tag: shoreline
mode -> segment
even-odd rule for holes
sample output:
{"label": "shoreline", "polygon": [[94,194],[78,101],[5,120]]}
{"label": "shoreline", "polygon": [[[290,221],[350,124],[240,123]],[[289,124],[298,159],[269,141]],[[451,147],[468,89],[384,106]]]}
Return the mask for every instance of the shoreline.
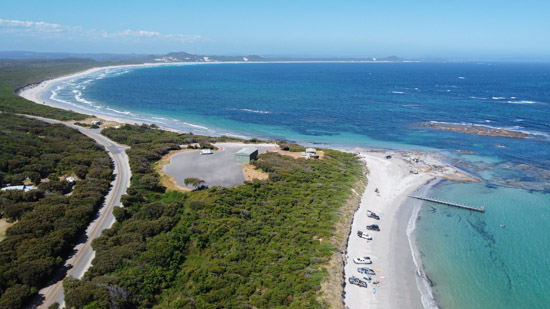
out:
{"label": "shoreline", "polygon": [[[422,262],[421,254],[416,242],[416,223],[419,218],[419,214],[423,201],[413,199],[409,199],[407,202],[402,204],[401,208],[407,207],[411,209],[411,212],[408,220],[406,224],[406,233],[412,257],[412,260],[416,269],[416,281],[418,290],[421,295],[421,301],[425,309],[434,309],[439,308],[439,305],[432,289],[432,283],[425,272]],[[436,178],[430,180],[413,192],[416,194],[425,195],[444,180]]]}
{"label": "shoreline", "polygon": [[[474,181],[471,177],[459,170],[450,166],[441,167],[442,163],[431,155],[407,151],[382,151],[376,150],[368,151],[359,149],[359,155],[369,169],[368,182],[359,207],[354,215],[345,258],[344,276],[346,280],[344,290],[344,306],[349,309],[360,308],[438,308],[431,289],[427,284],[421,260],[416,245],[414,230],[418,212],[423,202],[406,198],[415,191],[426,192],[443,179]],[[375,270],[376,274],[366,288],[351,285],[348,280],[352,276],[362,279],[362,275],[356,270],[360,267],[368,267]],[[355,264],[352,259],[369,255],[373,263],[369,265]],[[366,217],[367,210],[371,210],[380,216],[380,221]],[[374,239],[369,241],[357,236],[358,231],[366,232]],[[366,225],[379,224],[381,231],[366,231]],[[379,286],[372,285],[376,281],[380,281]],[[386,159],[385,155],[392,155],[391,159]],[[418,174],[410,172],[417,169]],[[418,162],[411,159],[418,158]],[[377,188],[379,193],[374,192]]]}
{"label": "shoreline", "polygon": [[[380,308],[410,307],[415,308],[432,308],[425,305],[425,296],[420,291],[421,285],[416,274],[423,272],[422,266],[414,262],[412,250],[415,232],[409,233],[409,222],[413,217],[406,196],[414,191],[423,189],[427,183],[438,177],[454,180],[471,181],[476,180],[461,171],[423,152],[386,150],[375,149],[369,150],[354,148],[361,158],[366,161],[366,165],[369,170],[368,183],[362,196],[360,206],[355,212],[346,250],[346,264],[344,268],[345,281],[343,302],[346,307],[353,308],[375,307]],[[123,124],[150,124],[154,122],[135,120],[128,118],[99,113],[93,113],[88,110],[70,106],[49,98],[41,98],[58,83],[104,70],[137,67],[207,64],[217,63],[183,63],[160,63],[98,67],[48,80],[21,89],[17,95],[39,104],[45,104],[51,107],[74,111]],[[381,281],[375,295],[372,291],[372,284],[366,289],[350,285],[347,279],[353,275],[360,277],[355,268],[365,266],[381,271],[371,281]],[[368,224],[380,224],[381,232],[368,232],[374,239],[365,245],[365,240],[357,237],[357,230],[367,232],[364,226]],[[357,265],[352,262],[353,258],[366,255],[371,256],[374,265]],[[366,214],[367,208],[381,216],[381,220],[367,219]],[[160,129],[182,133],[186,131],[159,126]],[[380,188],[380,196],[374,193],[375,188]],[[392,154],[392,159],[385,159],[385,154]],[[421,157],[420,162],[415,162],[411,159]],[[418,174],[410,173],[414,169]]]}
{"label": "shoreline", "polygon": [[[183,133],[191,132],[195,134],[214,136],[222,135],[244,139],[248,139],[253,137],[240,135],[235,132],[216,132],[216,128],[205,127],[198,124],[183,122],[185,129],[178,126],[172,127],[162,122],[149,119],[145,119],[137,117],[133,118],[127,114],[123,115],[115,115],[101,111],[88,109],[83,106],[74,104],[69,102],[65,103],[51,98],[43,98],[44,94],[52,89],[55,85],[68,80],[78,78],[105,70],[115,69],[157,67],[165,66],[205,65],[228,64],[264,64],[295,63],[382,63],[393,63],[402,61],[265,61],[249,61],[245,62],[235,61],[228,61],[226,62],[160,62],[136,64],[127,64],[104,66],[91,68],[83,71],[72,73],[34,83],[28,84],[15,89],[16,94],[28,100],[38,104],[75,112],[122,124],[155,124],[161,129],[174,132]],[[417,61],[403,61],[405,63]]]}
{"label": "shoreline", "polygon": [[162,122],[137,117],[133,118],[126,113],[123,115],[115,115],[100,111],[88,109],[82,106],[69,102],[63,102],[50,97],[44,98],[44,95],[48,92],[52,92],[54,86],[65,81],[82,77],[102,71],[116,69],[158,67],[167,66],[204,65],[226,64],[264,63],[262,62],[180,62],[162,63],[129,64],[107,66],[91,68],[86,70],[65,75],[35,83],[28,84],[22,87],[16,89],[16,94],[21,97],[38,104],[79,113],[104,120],[121,124],[133,124],[140,125],[145,124],[150,125],[155,124],[159,129],[179,133],[191,133],[200,135],[217,136],[227,136],[242,139],[249,139],[253,137],[245,136],[230,132],[220,133],[214,129],[197,124],[185,122],[181,123],[188,128],[175,127],[171,127]]}
{"label": "shoreline", "polygon": [[[37,83],[28,85],[22,88],[18,89],[17,95],[35,103],[52,107],[84,114],[92,117],[94,116],[98,118],[123,124],[144,124],[142,123],[153,124],[151,122],[129,119],[122,116],[119,117],[99,112],[95,112],[75,105],[66,104],[50,98],[43,98],[44,94],[52,89],[57,84],[68,80],[82,77],[105,70],[115,69],[134,68],[150,67],[172,65],[178,65],[193,64],[191,63],[185,63],[149,63],[139,64],[117,65],[101,67],[97,67],[78,72],[65,75],[47,80]],[[170,131],[174,131],[174,129],[166,128],[161,128]]]}

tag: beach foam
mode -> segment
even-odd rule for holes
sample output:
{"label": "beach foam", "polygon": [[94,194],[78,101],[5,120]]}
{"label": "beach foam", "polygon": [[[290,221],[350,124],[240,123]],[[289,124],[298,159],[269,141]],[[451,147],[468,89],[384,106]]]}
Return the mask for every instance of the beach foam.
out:
{"label": "beach foam", "polygon": [[507,101],[506,102],[506,103],[513,104],[535,104],[539,102],[526,100],[521,100],[515,101],[509,100]]}
{"label": "beach foam", "polygon": [[[246,124],[241,126],[241,128],[246,128],[246,131],[256,135],[261,134],[264,132],[270,132],[264,134],[272,134],[272,136],[279,136],[282,138],[286,138],[297,141],[301,143],[304,143],[308,141],[314,142],[323,141],[327,141],[332,144],[328,147],[336,147],[332,145],[343,145],[342,147],[352,144],[357,145],[364,145],[365,147],[377,145],[380,147],[391,148],[395,148],[402,149],[403,147],[416,148],[421,146],[412,146],[404,144],[406,143],[412,143],[416,144],[433,146],[435,151],[436,150],[454,152],[458,146],[461,149],[470,149],[482,156],[487,155],[485,154],[494,152],[488,148],[496,148],[500,146],[492,144],[494,140],[489,140],[489,138],[479,138],[466,135],[462,137],[457,137],[457,140],[462,143],[449,145],[450,144],[445,144],[446,140],[442,139],[437,139],[437,134],[433,134],[434,141],[429,143],[425,142],[432,139],[424,137],[421,131],[417,136],[415,132],[414,135],[408,133],[415,130],[405,130],[406,126],[403,123],[401,115],[398,113],[394,113],[394,111],[390,108],[386,109],[383,107],[390,106],[392,103],[391,107],[396,106],[400,106],[412,108],[414,104],[402,104],[405,103],[419,103],[419,111],[420,113],[424,108],[427,112],[418,116],[424,117],[420,119],[438,119],[452,121],[456,121],[456,119],[463,119],[467,121],[478,123],[476,122],[480,122],[486,124],[493,124],[486,121],[485,118],[493,119],[497,123],[494,125],[508,126],[506,125],[513,126],[519,121],[512,122],[514,118],[524,118],[529,120],[524,123],[520,123],[531,130],[535,129],[536,130],[546,131],[544,128],[550,127],[550,123],[548,123],[547,119],[540,119],[540,113],[536,117],[535,113],[531,113],[533,108],[539,108],[539,105],[532,106],[526,105],[524,107],[520,106],[508,105],[506,101],[519,101],[526,98],[536,100],[539,102],[548,101],[541,95],[546,93],[544,89],[538,92],[534,91],[531,93],[529,93],[525,90],[516,90],[515,95],[521,99],[517,99],[516,97],[502,97],[504,99],[500,99],[501,97],[494,97],[498,99],[492,104],[486,104],[484,105],[480,103],[486,102],[490,102],[494,99],[488,94],[496,94],[500,93],[507,94],[510,89],[513,89],[513,86],[509,88],[509,85],[513,85],[513,81],[510,81],[511,84],[506,84],[506,86],[502,86],[498,85],[498,89],[493,87],[489,84],[487,89],[483,87],[483,85],[469,89],[465,85],[454,91],[457,95],[457,97],[463,97],[467,99],[463,101],[467,101],[468,96],[472,99],[477,99],[475,100],[469,100],[468,105],[461,106],[468,108],[460,109],[455,109],[455,106],[460,108],[463,100],[452,101],[447,99],[451,96],[445,92],[445,89],[454,89],[447,86],[457,81],[455,77],[468,72],[462,72],[451,75],[447,77],[453,80],[446,80],[439,78],[436,79],[442,84],[437,90],[437,94],[431,95],[435,92],[431,86],[433,82],[432,80],[428,80],[425,82],[413,81],[408,83],[416,86],[417,85],[426,91],[422,92],[416,92],[410,89],[412,88],[407,88],[400,86],[398,90],[406,89],[407,94],[402,94],[398,96],[393,96],[392,90],[398,88],[391,85],[384,89],[384,85],[377,85],[377,87],[367,88],[366,84],[357,85],[357,87],[348,92],[354,94],[354,100],[358,101],[356,106],[343,104],[345,100],[342,100],[341,109],[351,113],[356,118],[360,119],[360,121],[345,123],[345,126],[337,127],[338,123],[336,123],[335,132],[341,133],[338,135],[334,135],[334,137],[320,136],[316,136],[305,134],[300,133],[296,133],[295,129],[293,128],[293,124],[296,123],[300,126],[315,126],[308,119],[304,120],[296,118],[291,119],[295,121],[288,121],[284,122],[284,127],[276,124],[274,125],[268,121],[271,118],[275,118],[280,113],[273,111],[273,115],[269,116],[270,117],[257,116],[257,118],[264,118],[261,125],[266,125],[262,127],[258,125],[251,123],[246,123],[246,119],[246,114],[242,114],[245,113],[255,113],[252,111],[242,111],[242,113],[236,112],[232,113],[228,113],[228,108],[232,108],[233,106],[224,107],[215,110],[220,112],[213,118],[201,117],[200,115],[190,114],[179,114],[174,113],[172,117],[180,117],[185,118],[188,122],[182,124],[182,122],[176,119],[170,119],[167,123],[178,129],[183,130],[187,129],[189,127],[193,127],[193,122],[195,122],[203,124],[207,124],[206,126],[197,126],[193,128],[193,132],[214,132],[214,129],[210,129],[206,127],[209,123],[213,123],[217,125],[215,121],[212,121],[212,119],[218,120],[225,120],[227,115],[228,114],[234,114],[237,116],[245,119],[245,120],[240,122]],[[518,149],[515,145],[518,141],[497,141],[502,144],[501,147],[506,147],[511,150],[502,152],[504,158],[511,161],[516,160],[515,158],[510,159],[509,154],[513,153],[516,154],[520,154],[524,156],[530,155],[529,159],[538,156],[530,154],[542,153],[546,153],[543,147],[535,148],[529,144],[537,144],[534,138],[530,139],[532,140],[523,144],[525,148]],[[233,134],[230,132],[235,124],[239,124],[239,121],[233,121],[232,122],[230,118],[227,122],[223,121],[220,121],[219,125],[223,128],[217,129],[217,133],[214,135],[221,134],[234,136],[238,136],[237,134]],[[81,80],[85,79],[84,81],[76,85],[70,87],[78,87],[79,90],[85,94],[83,95],[92,101],[96,101],[95,99],[90,99],[85,91],[82,91],[84,89],[85,85],[95,81],[95,76],[94,78],[88,77],[81,77],[80,81]],[[249,107],[251,107],[251,110],[261,111],[265,108],[261,105],[254,105],[258,102],[251,101],[250,105],[241,98],[238,98],[238,100],[228,100],[228,102],[242,102],[242,105]],[[317,107],[321,107],[331,113],[337,113],[338,108],[330,109],[331,105],[325,105],[328,104],[334,104],[338,102],[328,102],[321,100],[318,102],[313,102]],[[109,113],[105,119],[114,118],[113,114],[117,114],[114,116],[121,117],[117,119],[119,119],[128,123],[132,123],[137,122],[131,119],[128,115],[112,113]],[[62,108],[69,109],[73,106],[78,107],[74,110],[78,111],[86,107],[86,104],[78,104],[78,106],[67,102],[58,102],[58,105],[62,105]],[[469,113],[460,114],[465,111],[468,112],[472,106],[478,107],[485,109],[484,113],[470,115]],[[384,291],[384,288],[380,288],[376,294],[376,298],[382,299],[387,296],[383,295],[388,293]],[[162,120],[164,124],[164,120],[160,119],[154,119],[152,116],[154,115],[141,115],[140,113],[140,117],[150,119],[146,122],[150,123],[154,121]],[[365,108],[365,117],[358,117],[362,115],[360,113],[354,114],[357,110],[353,109],[357,107]],[[378,108],[381,107],[380,110],[386,110],[390,111],[395,114],[388,117],[388,114],[378,113]],[[395,295],[397,297],[401,297],[399,293],[404,291],[400,285],[396,287],[392,287],[391,289],[395,288],[397,292]],[[471,146],[472,138],[477,139],[482,146],[478,147]],[[417,110],[407,109],[401,108],[401,111],[409,112],[409,115],[416,115]],[[323,132],[325,124],[319,127],[314,127],[313,132]],[[273,105],[265,105],[268,106],[277,106],[277,111],[282,111],[281,114],[283,114],[287,111],[281,108],[285,106]],[[62,97],[74,101],[74,103],[82,103],[74,100],[71,94],[70,98],[63,93]],[[323,87],[314,89],[316,90],[315,94],[322,94]],[[125,107],[120,107],[117,105],[112,105],[118,102],[114,102],[110,105],[121,110],[125,110]],[[376,97],[370,94],[377,92],[375,91],[380,90],[380,98]],[[529,203],[519,203],[517,204],[527,208],[530,207]],[[399,81],[400,75],[391,76],[392,80]],[[176,92],[177,87],[172,88],[167,90],[162,90],[168,92],[172,91]],[[304,101],[304,107],[306,107],[308,102],[302,98],[296,101]],[[338,90],[342,92],[337,95],[341,95],[345,98],[346,93],[344,91]],[[444,279],[437,283],[441,286],[445,284]],[[409,253],[408,249],[409,245],[405,244],[404,247],[408,251],[403,254],[407,254]],[[348,134],[348,131],[355,131],[360,133],[354,134]],[[278,93],[275,97],[274,102],[280,98]],[[524,128],[516,127],[515,130],[527,130]],[[254,100],[255,96],[248,96],[249,100]],[[243,85],[243,88],[241,90],[247,89],[249,85]],[[384,126],[388,123],[390,123],[392,127],[390,128]],[[391,143],[389,142],[379,143],[380,140],[391,141]],[[439,109],[434,108],[437,102],[437,106],[441,105],[441,108]],[[304,88],[304,93],[308,94],[308,88]],[[480,95],[480,97],[470,96],[470,94],[474,94]],[[515,113],[509,113],[506,111],[513,109]],[[86,113],[100,115],[94,111]],[[436,114],[430,113],[433,111],[439,111],[440,113]],[[338,96],[335,96],[328,95],[324,97],[330,98]],[[520,181],[522,179],[517,177],[512,179]],[[237,70],[231,70],[232,73],[238,74],[240,72],[234,72]],[[535,296],[528,293],[526,293],[527,296],[533,297]],[[414,279],[411,285],[414,290]],[[347,89],[345,88],[333,87],[336,89]],[[361,92],[363,88],[369,90],[367,91]],[[391,136],[387,132],[391,132],[395,136]],[[361,122],[367,124],[361,127]],[[112,80],[113,84],[117,84],[115,80]],[[422,223],[419,223],[419,227],[422,228]],[[385,121],[377,121],[377,119],[382,119]],[[537,177],[533,177],[533,179],[542,179]],[[367,297],[372,295],[372,293],[368,293]],[[541,162],[546,162],[543,157]],[[509,180],[508,174],[505,175],[507,176],[506,180]],[[41,84],[40,87],[44,87],[45,84]],[[145,109],[142,113],[148,113]],[[102,110],[103,114],[108,111]],[[134,108],[127,105],[129,109]],[[291,118],[292,117],[297,114],[291,114]],[[410,269],[414,270],[414,265]],[[485,101],[476,101],[478,100],[487,100]],[[406,85],[405,81],[402,85]],[[370,128],[378,128],[375,130]],[[506,169],[507,173],[510,169]],[[397,100],[400,100],[403,99],[403,102]],[[43,100],[40,100],[41,105]],[[416,119],[418,118],[414,118],[411,122]],[[388,122],[388,119],[393,120]],[[384,255],[379,257],[384,258]],[[240,91],[239,95],[243,93]],[[488,97],[481,97],[483,95]],[[369,246],[374,244],[372,242]],[[428,274],[432,277],[431,273]],[[291,67],[287,68],[291,70]],[[224,76],[225,79],[228,76]],[[108,83],[111,83],[110,79]],[[103,83],[107,83],[104,80]],[[410,98],[408,97],[410,92]],[[100,99],[98,97],[97,102]],[[55,105],[55,101],[54,103],[51,105]],[[282,102],[281,105],[285,105]],[[124,104],[119,106],[125,106]],[[494,113],[493,111],[499,111]],[[331,115],[332,118],[335,115]],[[511,118],[510,115],[514,115]],[[348,119],[343,117],[342,119]],[[406,227],[406,224],[402,225]],[[365,245],[362,242],[361,245]],[[366,143],[369,142],[368,146]],[[132,92],[127,92],[130,94]],[[219,114],[224,114],[220,116]],[[386,286],[386,288],[391,288]],[[271,102],[266,103],[270,104]],[[542,132],[540,133],[547,134]],[[366,137],[368,136],[373,138]],[[361,227],[364,229],[364,226]],[[464,84],[460,82],[460,80],[459,83]],[[267,93],[268,95],[271,93]],[[282,93],[279,95],[283,95]],[[502,109],[502,113],[500,112]],[[433,104],[429,103],[432,102]],[[385,277],[389,278],[388,276]],[[196,92],[199,93],[199,91]],[[150,112],[153,113],[153,111]],[[250,117],[247,118],[250,119]],[[444,134],[441,135],[444,136]],[[399,138],[396,137],[399,136]],[[513,166],[513,164],[510,165]],[[486,171],[489,172],[489,170]],[[429,251],[426,252],[429,253]],[[440,296],[440,294],[437,295]]]}
{"label": "beach foam", "polygon": [[78,102],[90,105],[93,105],[93,102],[87,100],[83,98],[82,99],[82,95],[81,91],[75,90],[73,90],[73,93],[75,93],[75,98]]}
{"label": "beach foam", "polygon": [[112,111],[118,114],[129,115],[134,116],[136,115],[128,111],[120,111],[109,107],[105,107],[106,110]]}
{"label": "beach foam", "polygon": [[[381,281],[375,296],[369,290],[345,283],[345,305],[351,309],[360,308],[437,308],[429,283],[423,269],[420,254],[415,245],[414,233],[416,218],[422,202],[408,199],[407,196],[420,188],[424,192],[431,188],[427,183],[439,176],[469,179],[467,175],[451,166],[447,166],[435,157],[418,152],[372,151],[359,151],[360,157],[366,161],[366,165],[369,170],[367,186],[361,200],[361,204],[354,217],[346,254],[345,276],[346,280],[353,275],[358,276],[356,269],[361,266],[353,263],[352,259],[361,256],[370,256],[373,262],[372,267],[378,272],[372,281]],[[357,230],[365,231],[365,224],[379,223],[381,232],[368,232],[374,239],[364,244],[365,240],[357,237]],[[366,217],[367,208],[380,216],[380,220],[374,220]],[[418,209],[409,216],[412,204],[416,205]],[[418,174],[410,173],[410,169],[417,169]],[[422,281],[418,281],[417,274],[421,274]],[[412,158],[419,158],[417,163]],[[389,154],[391,159],[384,158]]]}
{"label": "beach foam", "polygon": [[[435,309],[440,307],[438,306],[431,287],[431,282],[426,274],[422,264],[421,253],[416,244],[415,232],[416,228],[416,223],[418,220],[419,213],[423,203],[417,200],[407,202],[414,204],[413,205],[413,210],[408,222],[406,232],[413,260],[416,267],[416,277],[417,287],[421,295],[421,300],[425,309]],[[416,191],[415,195],[425,196],[430,189],[437,184],[440,180],[430,183]]]}
{"label": "beach foam", "polygon": [[233,110],[237,110],[251,113],[264,114],[271,114],[271,112],[269,111],[259,110],[243,108],[238,108]]}

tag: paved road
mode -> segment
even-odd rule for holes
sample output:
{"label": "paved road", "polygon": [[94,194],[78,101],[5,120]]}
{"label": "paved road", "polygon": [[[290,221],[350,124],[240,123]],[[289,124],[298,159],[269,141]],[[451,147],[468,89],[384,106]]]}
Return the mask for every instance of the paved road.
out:
{"label": "paved road", "polygon": [[[174,179],[179,186],[185,187],[183,179],[192,177],[204,180],[206,185],[210,187],[214,186],[233,187],[244,183],[245,179],[243,172],[244,165],[235,162],[235,153],[245,147],[254,147],[258,149],[260,155],[276,145],[241,144],[237,143],[219,143],[214,145],[221,149],[209,155],[201,155],[199,150],[179,153],[172,156],[170,164],[166,165],[164,168],[165,173],[174,177]],[[192,189],[192,186],[187,187]]]}
{"label": "paved road", "polygon": [[64,304],[64,299],[62,283],[63,278],[70,276],[80,279],[90,266],[95,254],[91,246],[92,240],[100,236],[101,232],[105,229],[110,228],[115,221],[112,211],[114,206],[119,206],[121,196],[126,193],[126,189],[130,186],[130,180],[131,174],[128,157],[124,151],[129,147],[122,146],[114,142],[101,134],[99,129],[89,129],[65,123],[55,120],[32,116],[26,116],[26,117],[38,119],[50,123],[60,123],[79,130],[83,134],[93,139],[99,144],[103,145],[114,162],[114,172],[115,178],[111,184],[111,189],[105,199],[104,204],[100,210],[98,216],[88,227],[80,242],[74,249],[75,253],[65,262],[64,270],[60,270],[50,284],[46,287],[39,291],[39,298],[42,299],[41,304],[37,304],[38,308],[46,308],[56,302],[62,305]]}

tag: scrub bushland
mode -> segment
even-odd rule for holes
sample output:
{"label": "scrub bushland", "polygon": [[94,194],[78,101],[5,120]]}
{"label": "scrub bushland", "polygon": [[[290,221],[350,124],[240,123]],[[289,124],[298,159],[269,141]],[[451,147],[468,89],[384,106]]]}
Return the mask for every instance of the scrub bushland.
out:
{"label": "scrub bushland", "polygon": [[[91,221],[102,203],[112,178],[112,161],[102,147],[76,130],[57,124],[52,124],[7,113],[0,113],[0,187],[11,185],[35,185],[37,189],[26,192],[19,190],[0,191],[0,217],[5,217],[8,221],[17,222],[7,230],[5,239],[0,242],[0,308],[21,308],[44,285],[57,268],[61,266],[76,244],[79,237]],[[77,179],[76,183],[65,180],[69,176]]]}
{"label": "scrub bushland", "polygon": [[104,134],[114,140],[132,146],[128,153],[132,170],[131,186],[122,200],[124,207],[117,207],[115,211],[116,223],[92,243],[96,253],[93,265],[81,280],[68,279],[64,281],[66,307],[86,308],[182,307],[187,308],[224,308],[233,307],[266,308],[312,308],[328,306],[318,300],[322,282],[327,275],[327,268],[336,248],[330,240],[335,234],[341,208],[349,199],[353,186],[364,179],[362,166],[354,155],[327,149],[323,160],[296,159],[274,153],[263,154],[252,164],[270,175],[267,180],[250,182],[231,188],[216,187],[190,192],[165,192],[152,165],[169,151],[183,144],[200,143],[206,145],[218,140],[214,138],[162,131],[145,125],[139,126],[125,125],[117,129],[105,129]]}

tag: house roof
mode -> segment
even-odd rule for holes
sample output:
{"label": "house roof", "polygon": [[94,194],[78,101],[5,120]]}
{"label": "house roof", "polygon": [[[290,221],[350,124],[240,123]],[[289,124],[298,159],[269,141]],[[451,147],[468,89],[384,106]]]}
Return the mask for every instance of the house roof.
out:
{"label": "house roof", "polygon": [[38,189],[34,186],[28,186],[20,185],[18,186],[10,186],[2,188],[1,187],[1,191],[14,190],[22,190],[25,192],[29,192],[27,191]]}
{"label": "house roof", "polygon": [[248,156],[258,151],[258,149],[254,147],[247,147],[242,149],[237,152],[236,151],[236,155],[244,155]]}

